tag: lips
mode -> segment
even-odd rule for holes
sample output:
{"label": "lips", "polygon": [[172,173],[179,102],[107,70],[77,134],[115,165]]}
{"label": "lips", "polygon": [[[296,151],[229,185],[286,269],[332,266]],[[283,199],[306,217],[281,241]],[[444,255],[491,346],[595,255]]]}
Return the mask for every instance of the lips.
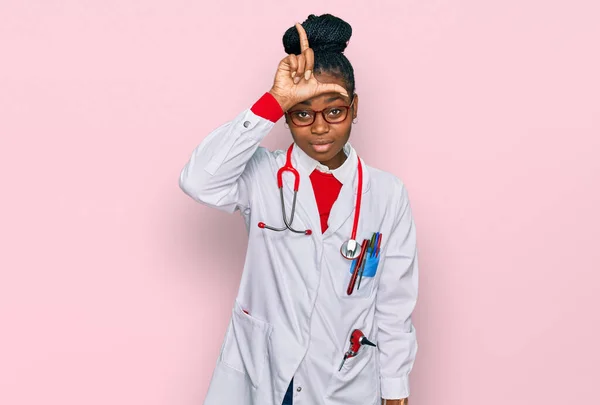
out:
{"label": "lips", "polygon": [[333,142],[314,142],[316,143],[311,143],[311,146],[315,152],[320,153],[325,153],[329,151],[332,148]]}

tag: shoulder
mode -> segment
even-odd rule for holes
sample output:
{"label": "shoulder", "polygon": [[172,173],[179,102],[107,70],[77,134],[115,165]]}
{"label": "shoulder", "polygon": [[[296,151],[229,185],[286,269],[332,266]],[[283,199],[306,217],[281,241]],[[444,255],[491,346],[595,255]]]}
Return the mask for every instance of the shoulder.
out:
{"label": "shoulder", "polygon": [[278,150],[271,150],[263,146],[259,146],[254,154],[253,159],[257,162],[277,161],[279,157],[285,153],[285,151],[277,149]]}
{"label": "shoulder", "polygon": [[366,166],[370,174],[371,187],[375,187],[376,191],[383,192],[390,195],[393,198],[398,199],[407,197],[407,193],[406,186],[403,180],[395,174],[367,165]]}
{"label": "shoulder", "polygon": [[410,206],[408,191],[405,183],[402,178],[392,173],[366,165],[369,172],[372,192],[376,195],[379,201],[384,201],[385,204],[391,211],[396,213],[396,217],[400,217]]}
{"label": "shoulder", "polygon": [[286,153],[282,150],[271,150],[263,146],[258,146],[252,157],[250,161],[251,166],[254,171],[264,174],[264,170],[271,172],[278,166],[280,161],[280,157]]}

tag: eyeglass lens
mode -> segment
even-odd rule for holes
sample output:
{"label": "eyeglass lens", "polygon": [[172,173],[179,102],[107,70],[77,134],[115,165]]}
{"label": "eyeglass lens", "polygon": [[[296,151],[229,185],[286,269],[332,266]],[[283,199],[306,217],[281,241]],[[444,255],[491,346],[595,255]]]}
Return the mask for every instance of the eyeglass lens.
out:
{"label": "eyeglass lens", "polygon": [[[324,119],[329,123],[337,123],[341,122],[345,120],[347,115],[348,109],[347,107],[331,107],[326,109],[322,112]],[[294,111],[290,113],[291,118],[295,125],[309,125],[313,123],[316,115],[315,111],[311,110],[300,110],[298,111]]]}

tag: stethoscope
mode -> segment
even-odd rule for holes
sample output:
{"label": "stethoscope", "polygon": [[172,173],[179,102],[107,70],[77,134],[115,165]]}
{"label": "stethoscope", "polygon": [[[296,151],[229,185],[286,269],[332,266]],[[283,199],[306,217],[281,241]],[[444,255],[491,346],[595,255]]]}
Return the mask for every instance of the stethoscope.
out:
{"label": "stethoscope", "polygon": [[[302,231],[294,229],[291,225],[294,218],[297,195],[300,178],[298,171],[291,165],[291,156],[294,144],[293,142],[288,149],[287,152],[285,165],[280,168],[277,173],[277,182],[280,193],[282,212],[282,216],[285,227],[278,228],[267,225],[263,222],[258,222],[258,227],[262,229],[268,229],[274,231],[282,231],[289,230],[295,233],[311,235],[313,230],[307,229]],[[347,259],[352,260],[358,257],[361,252],[361,245],[356,241],[356,237],[361,204],[362,190],[362,167],[360,159],[357,155],[358,167],[358,185],[353,226],[352,231],[351,238],[342,244],[339,252]],[[283,188],[283,173],[287,171],[294,175],[294,190],[292,206],[289,222],[286,215]]]}

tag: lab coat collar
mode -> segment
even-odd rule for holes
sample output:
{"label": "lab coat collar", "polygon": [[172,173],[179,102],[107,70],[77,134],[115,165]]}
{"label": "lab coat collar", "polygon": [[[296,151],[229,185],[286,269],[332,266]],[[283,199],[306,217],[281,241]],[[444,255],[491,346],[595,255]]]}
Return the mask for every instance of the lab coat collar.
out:
{"label": "lab coat collar", "polygon": [[361,162],[363,179],[362,184],[361,207],[358,226],[358,231],[360,231],[364,218],[365,209],[368,209],[368,204],[366,196],[370,189],[370,173],[363,159],[359,157],[353,148],[345,163],[349,169],[349,175],[347,180],[343,184],[337,199],[332,207],[328,221],[328,227],[323,235],[325,238],[337,232],[343,226],[347,223],[350,224],[346,227],[349,231],[343,230],[349,234],[342,236],[346,240],[350,238],[352,226],[354,221],[354,215],[357,198],[358,186],[358,158]]}
{"label": "lab coat collar", "polygon": [[[348,141],[344,146],[344,151],[347,155],[345,162],[339,168],[329,171],[343,184],[342,191],[344,190],[344,185],[349,184],[349,188],[353,189],[355,195],[358,187],[357,163],[359,158],[356,151]],[[292,152],[292,162],[294,166],[309,177],[314,169],[323,168],[327,167],[310,157],[295,143]],[[363,159],[361,159],[363,175],[363,182],[362,193],[368,192],[370,185],[370,177],[366,166]],[[310,179],[307,180],[310,184]]]}
{"label": "lab coat collar", "polygon": [[[336,177],[342,184],[342,188],[332,208],[328,221],[328,228],[322,236],[326,237],[334,233],[348,221],[353,222],[353,213],[355,208],[358,185],[358,173],[357,166],[359,157],[351,144],[347,143],[343,150],[348,152],[348,157],[344,163],[339,169],[344,169],[337,174],[343,179]],[[302,214],[302,221],[312,230],[314,235],[320,235],[320,218],[311,181],[309,176],[316,166],[310,160],[314,160],[304,153],[295,143],[292,153],[292,163],[298,170],[301,178],[298,192],[297,207]],[[365,195],[370,189],[370,176],[369,171],[363,159],[361,159],[363,177],[361,211],[365,210]],[[289,191],[293,192],[293,181],[284,181]],[[362,214],[359,220],[359,230],[362,219]],[[352,229],[352,222],[348,228]],[[347,237],[350,238],[350,232]]]}
{"label": "lab coat collar", "polygon": [[351,178],[352,172],[352,165],[350,161],[354,160],[356,166],[356,162],[353,155],[357,155],[355,151],[348,141],[344,146],[343,150],[347,157],[347,158],[341,166],[335,169],[331,170],[325,165],[312,158],[307,154],[295,143],[294,150],[295,156],[300,165],[310,175],[315,169],[325,173],[331,173],[342,185]]}

